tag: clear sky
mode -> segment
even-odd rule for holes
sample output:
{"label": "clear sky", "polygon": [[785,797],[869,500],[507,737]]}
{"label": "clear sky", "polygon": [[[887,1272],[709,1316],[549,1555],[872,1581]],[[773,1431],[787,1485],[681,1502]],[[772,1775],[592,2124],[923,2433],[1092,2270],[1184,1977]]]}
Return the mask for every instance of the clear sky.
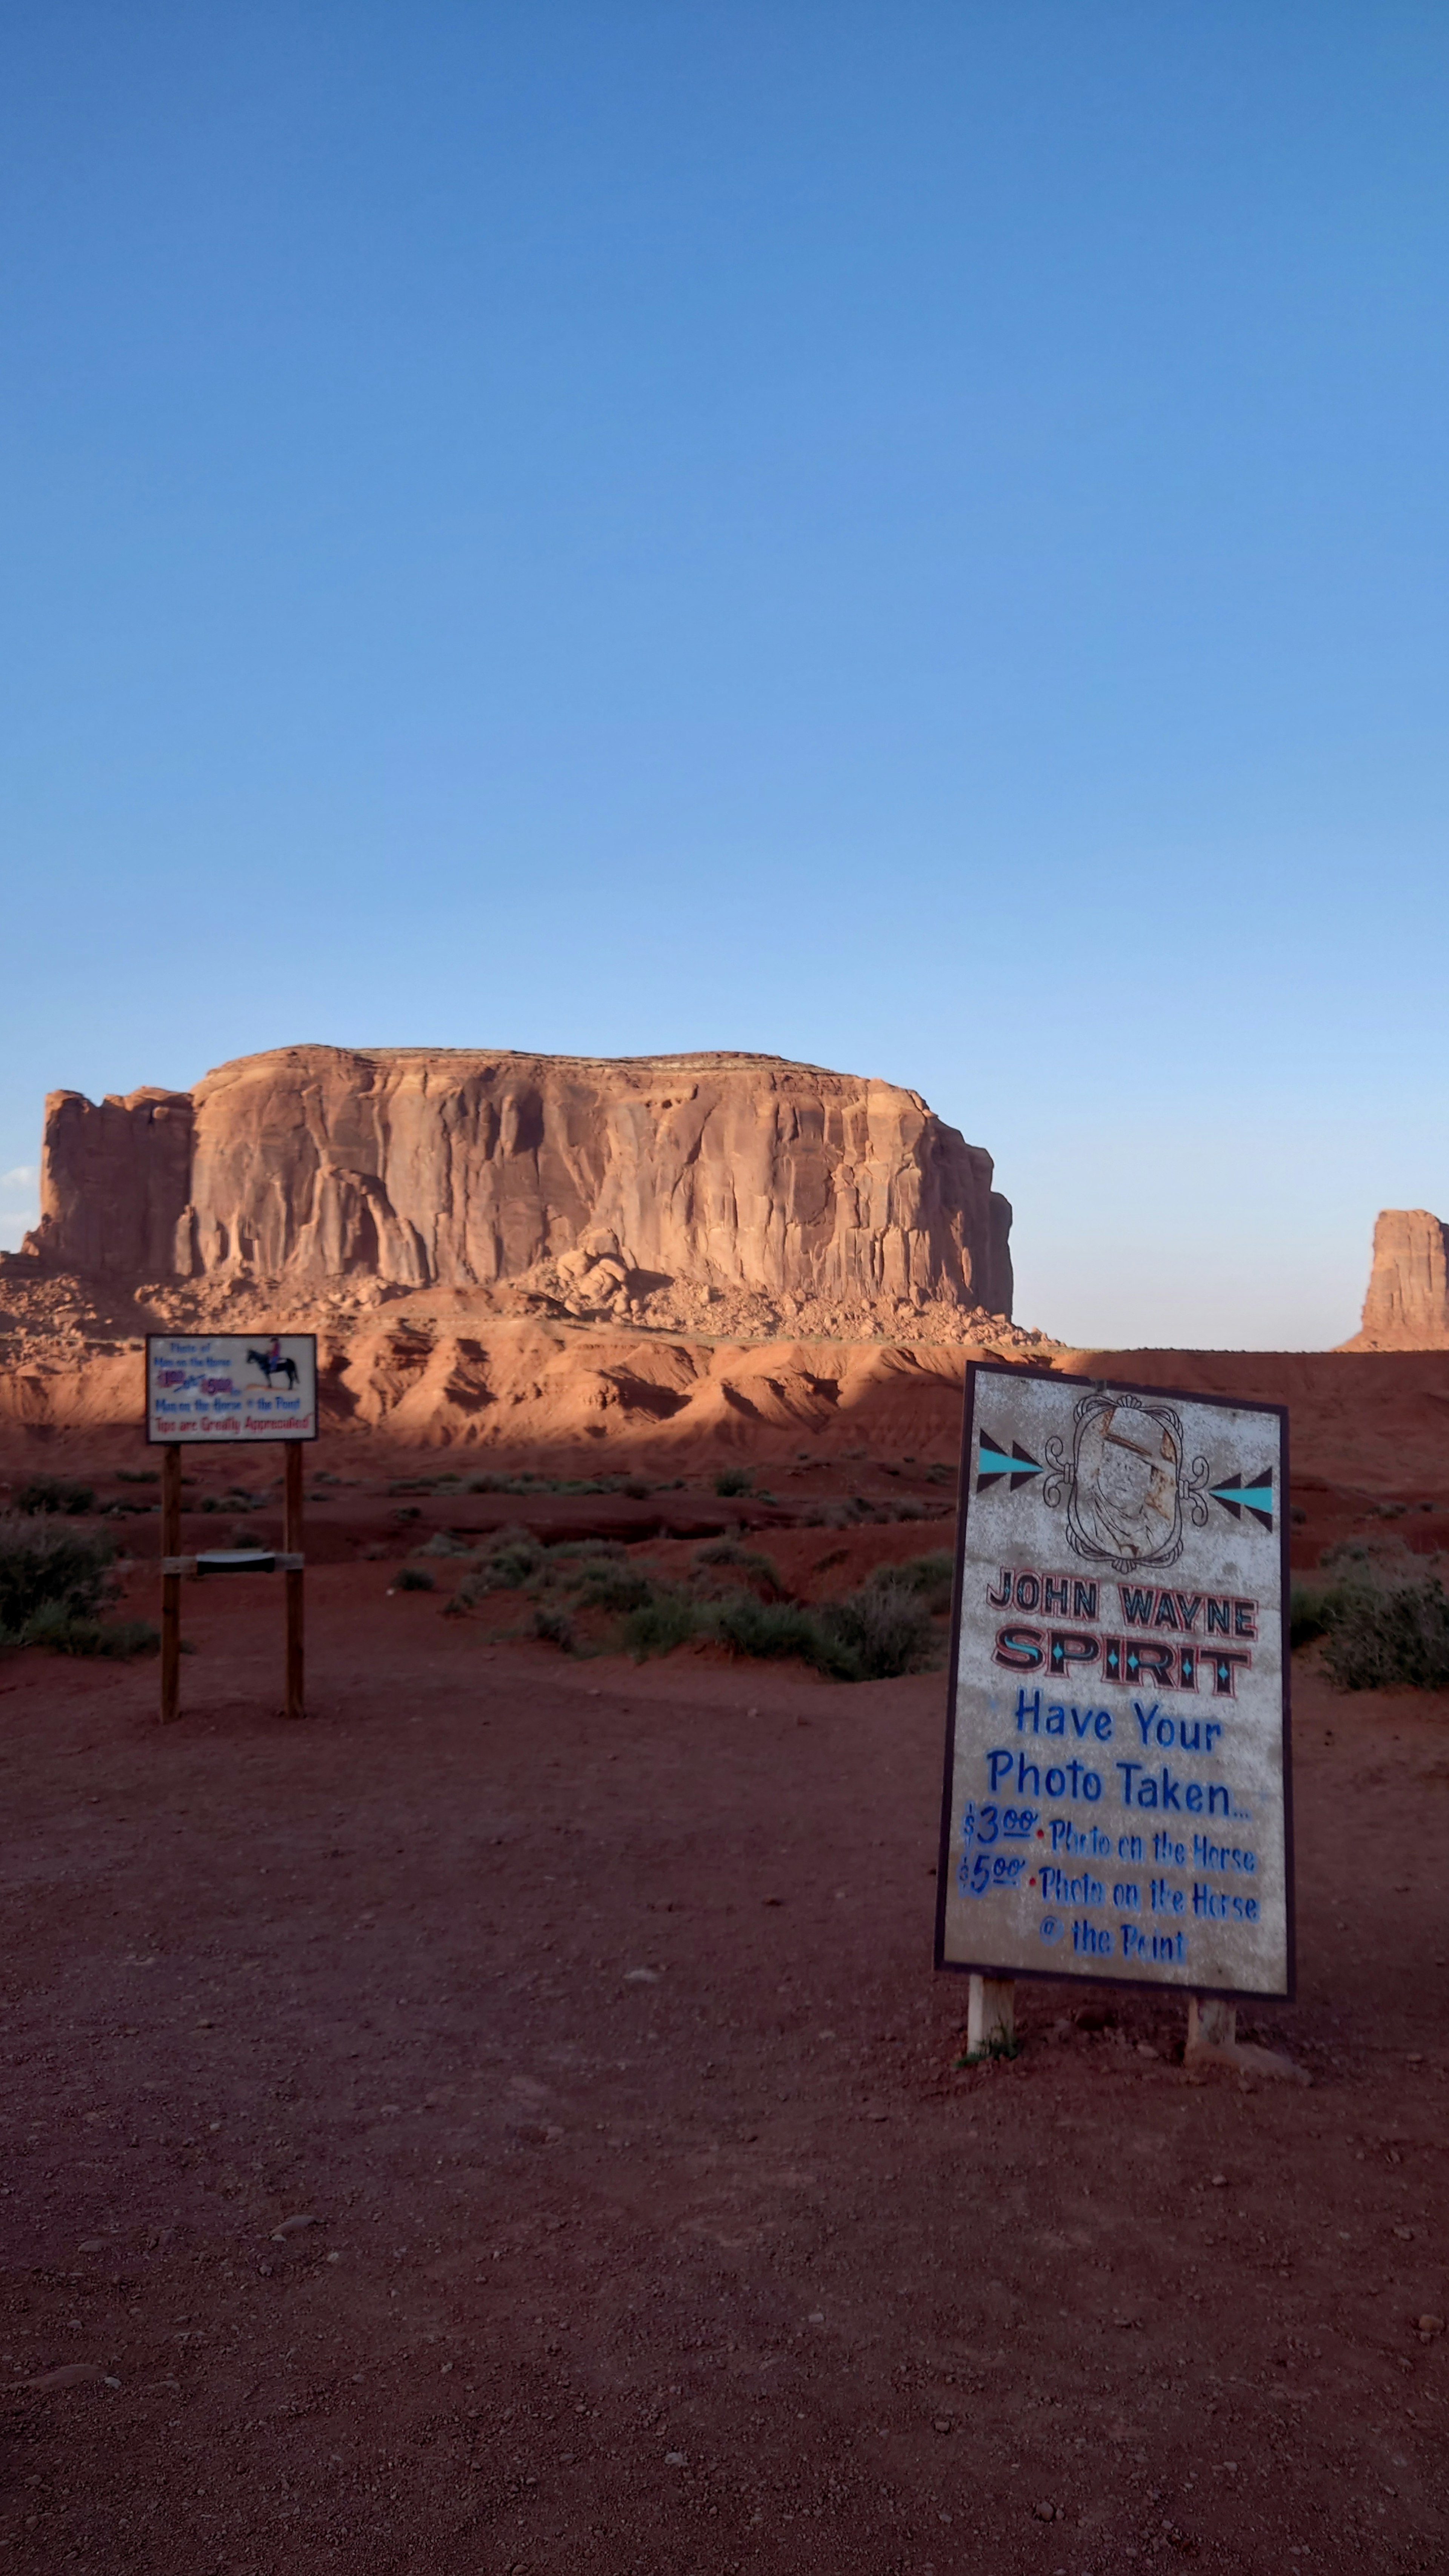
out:
{"label": "clear sky", "polygon": [[224,1058],[289,1041],[480,1043],[604,1055],[721,1046],[769,1050],[908,1083],[991,1153],[1015,1210],[1018,1314],[1070,1339],[1276,1345],[1332,1342],[1354,1329],[1379,1205],[1449,1206],[1445,1070],[1449,12],[1391,0],[415,0],[11,0],[0,21],[0,1243],[30,1220],[43,1092],[187,1083]]}

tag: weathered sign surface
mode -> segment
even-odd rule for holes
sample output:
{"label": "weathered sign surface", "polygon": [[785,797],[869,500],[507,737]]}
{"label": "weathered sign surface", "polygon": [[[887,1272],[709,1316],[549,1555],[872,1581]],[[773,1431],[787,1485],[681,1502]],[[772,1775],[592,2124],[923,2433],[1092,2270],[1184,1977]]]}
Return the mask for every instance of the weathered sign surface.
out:
{"label": "weathered sign surface", "polygon": [[239,1335],[151,1335],[147,1337],[147,1438],[152,1443],[309,1440],[317,1437],[316,1336],[254,1333]]}
{"label": "weathered sign surface", "polygon": [[1291,1994],[1293,1968],[1286,1674],[1286,1415],[1282,1409],[979,1364],[969,1370],[938,1907],[937,1964],[1003,1976],[1046,1975],[1271,1997]]}

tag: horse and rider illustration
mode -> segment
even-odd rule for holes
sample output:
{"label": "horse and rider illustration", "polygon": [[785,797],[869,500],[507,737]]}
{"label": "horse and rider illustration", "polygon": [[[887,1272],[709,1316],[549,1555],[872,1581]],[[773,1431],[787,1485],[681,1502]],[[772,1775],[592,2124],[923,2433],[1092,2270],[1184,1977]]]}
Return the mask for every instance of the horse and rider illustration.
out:
{"label": "horse and rider illustration", "polygon": [[289,1388],[294,1390],[297,1384],[298,1372],[296,1362],[282,1352],[280,1338],[273,1336],[263,1349],[249,1348],[247,1352],[247,1364],[262,1371],[269,1390],[274,1378],[284,1378]]}

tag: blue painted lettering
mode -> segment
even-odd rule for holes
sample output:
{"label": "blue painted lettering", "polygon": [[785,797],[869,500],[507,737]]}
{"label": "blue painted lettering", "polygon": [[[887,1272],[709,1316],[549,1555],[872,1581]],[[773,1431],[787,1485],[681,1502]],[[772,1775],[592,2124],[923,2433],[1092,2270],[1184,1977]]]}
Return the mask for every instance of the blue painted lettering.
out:
{"label": "blue painted lettering", "polygon": [[1187,1935],[1183,1932],[1144,1932],[1129,1924],[1120,1924],[1121,1954],[1124,1961],[1148,1961],[1165,1964],[1182,1964],[1187,1959]]}
{"label": "blue painted lettering", "polygon": [[[1039,1798],[1044,1794],[1041,1768],[1021,1754],[1005,1748],[994,1748],[986,1754],[990,1787],[993,1794],[1015,1776],[1015,1791],[1018,1796]],[[1101,1776],[1074,1757],[1068,1764],[1049,1768],[1045,1794],[1055,1797],[1063,1796],[1095,1803],[1101,1797],[1103,1785]]]}

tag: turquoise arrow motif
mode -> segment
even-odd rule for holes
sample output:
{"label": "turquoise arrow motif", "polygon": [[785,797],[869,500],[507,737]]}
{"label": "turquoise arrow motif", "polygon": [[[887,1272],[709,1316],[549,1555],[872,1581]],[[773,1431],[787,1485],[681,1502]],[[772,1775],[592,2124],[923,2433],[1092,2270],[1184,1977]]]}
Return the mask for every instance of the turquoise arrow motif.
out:
{"label": "turquoise arrow motif", "polygon": [[1014,1491],[1044,1470],[1015,1440],[1009,1454],[996,1438],[983,1429],[979,1438],[977,1480],[977,1491],[988,1488],[1005,1477]]}
{"label": "turquoise arrow motif", "polygon": [[1240,1519],[1245,1510],[1265,1529],[1272,1530],[1274,1502],[1272,1468],[1266,1468],[1251,1479],[1227,1482],[1209,1487],[1212,1499],[1216,1501],[1236,1519]]}

